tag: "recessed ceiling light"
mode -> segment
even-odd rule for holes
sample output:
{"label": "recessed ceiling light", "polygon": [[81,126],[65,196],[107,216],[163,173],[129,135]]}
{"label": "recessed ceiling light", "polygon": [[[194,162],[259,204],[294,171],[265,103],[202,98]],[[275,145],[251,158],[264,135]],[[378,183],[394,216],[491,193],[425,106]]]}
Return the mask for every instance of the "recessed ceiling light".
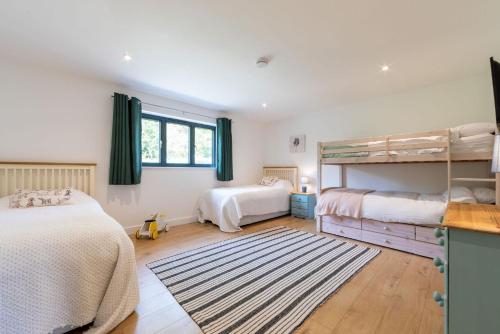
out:
{"label": "recessed ceiling light", "polygon": [[380,67],[380,68],[382,72],[388,72],[390,69],[389,65],[385,64]]}
{"label": "recessed ceiling light", "polygon": [[125,52],[125,54],[123,55],[123,59],[125,62],[129,62],[133,59],[132,58],[128,53],[129,52]]}
{"label": "recessed ceiling light", "polygon": [[265,102],[261,104],[263,108],[267,108],[267,103]]}

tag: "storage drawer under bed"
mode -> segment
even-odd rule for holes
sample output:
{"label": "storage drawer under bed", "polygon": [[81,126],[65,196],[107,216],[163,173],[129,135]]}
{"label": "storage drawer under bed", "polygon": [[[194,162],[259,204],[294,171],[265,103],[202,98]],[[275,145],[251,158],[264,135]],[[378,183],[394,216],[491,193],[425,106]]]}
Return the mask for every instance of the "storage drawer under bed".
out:
{"label": "storage drawer under bed", "polygon": [[331,215],[332,216],[327,215],[329,216],[322,216],[322,222],[325,223],[335,224],[348,227],[359,229],[361,229],[361,219],[346,217],[335,216]]}
{"label": "storage drawer under bed", "polygon": [[366,242],[379,245],[396,249],[408,252],[413,252],[413,247],[412,240],[395,236],[364,230],[362,232],[362,240]]}
{"label": "storage drawer under bed", "polygon": [[359,229],[352,228],[344,226],[342,226],[330,223],[324,223],[323,226],[323,231],[327,233],[331,233],[340,236],[353,239],[360,240],[362,239],[362,231]]}
{"label": "storage drawer under bed", "polygon": [[372,220],[366,219],[362,219],[362,229],[364,230],[395,236],[408,239],[415,239],[415,226],[406,224],[392,223],[387,223],[379,221]]}
{"label": "storage drawer under bed", "polygon": [[415,239],[421,241],[428,242],[426,243],[438,244],[438,239],[435,237],[434,232],[435,227],[430,227],[416,226],[416,235]]}

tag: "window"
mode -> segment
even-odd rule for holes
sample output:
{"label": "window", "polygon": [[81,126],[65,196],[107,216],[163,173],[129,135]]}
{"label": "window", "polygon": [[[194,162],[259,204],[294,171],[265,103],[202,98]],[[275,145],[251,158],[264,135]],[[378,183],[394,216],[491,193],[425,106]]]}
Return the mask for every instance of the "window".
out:
{"label": "window", "polygon": [[142,114],[142,163],[144,166],[189,167],[215,167],[215,126],[185,121],[147,114]]}

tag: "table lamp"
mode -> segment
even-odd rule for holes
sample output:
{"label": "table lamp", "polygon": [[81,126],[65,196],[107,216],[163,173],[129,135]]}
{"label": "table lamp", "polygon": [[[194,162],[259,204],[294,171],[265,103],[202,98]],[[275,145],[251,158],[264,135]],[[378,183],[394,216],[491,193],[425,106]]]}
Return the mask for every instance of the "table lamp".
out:
{"label": "table lamp", "polygon": [[307,192],[307,185],[309,182],[309,178],[306,176],[302,176],[301,179],[302,192],[305,193]]}

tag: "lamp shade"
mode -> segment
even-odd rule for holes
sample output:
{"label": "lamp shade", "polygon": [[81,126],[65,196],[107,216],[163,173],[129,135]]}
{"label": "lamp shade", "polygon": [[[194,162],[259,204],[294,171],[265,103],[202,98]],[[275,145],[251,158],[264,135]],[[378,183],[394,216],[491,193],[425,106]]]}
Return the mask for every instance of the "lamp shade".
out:
{"label": "lamp shade", "polygon": [[496,136],[495,134],[495,139],[493,151],[492,164],[492,172],[495,173],[500,173],[500,136],[498,133]]}
{"label": "lamp shade", "polygon": [[301,179],[301,184],[308,184],[309,182],[309,178],[306,176],[302,176]]}

